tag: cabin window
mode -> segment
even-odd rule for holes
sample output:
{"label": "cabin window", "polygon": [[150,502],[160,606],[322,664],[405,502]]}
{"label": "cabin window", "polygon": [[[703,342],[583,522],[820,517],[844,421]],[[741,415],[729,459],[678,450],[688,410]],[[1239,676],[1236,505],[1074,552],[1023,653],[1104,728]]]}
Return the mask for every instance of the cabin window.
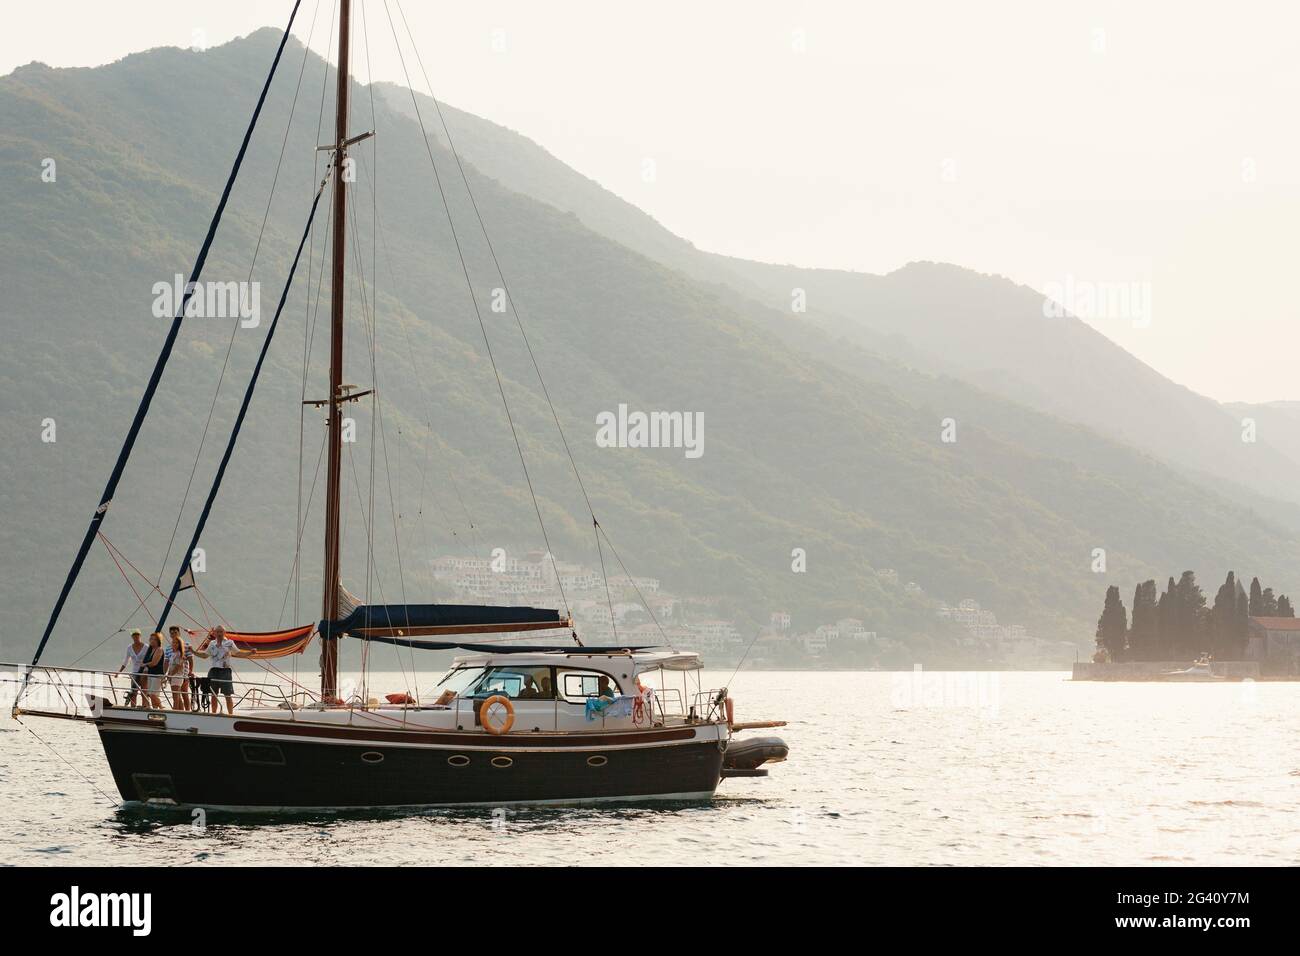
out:
{"label": "cabin window", "polygon": [[560,678],[562,695],[568,700],[577,701],[600,695],[604,688],[616,695],[620,692],[617,682],[609,675],[588,671],[563,671]]}
{"label": "cabin window", "polygon": [[500,694],[517,700],[554,700],[554,683],[551,667],[523,667],[501,666],[491,668],[474,685],[468,696],[480,697],[492,694]]}

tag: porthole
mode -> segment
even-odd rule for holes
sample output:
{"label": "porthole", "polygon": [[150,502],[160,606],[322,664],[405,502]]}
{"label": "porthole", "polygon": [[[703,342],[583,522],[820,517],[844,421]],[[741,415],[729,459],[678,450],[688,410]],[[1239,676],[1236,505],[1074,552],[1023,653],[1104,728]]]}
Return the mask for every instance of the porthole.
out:
{"label": "porthole", "polygon": [[587,758],[587,764],[592,767],[604,767],[608,762],[608,758],[603,755],[594,755]]}
{"label": "porthole", "polygon": [[510,768],[513,764],[513,759],[507,756],[499,755],[491,758],[491,763],[494,767],[501,768]]}
{"label": "porthole", "polygon": [[374,751],[368,751],[361,754],[362,761],[371,764],[378,764],[383,762],[384,756],[382,753]]}
{"label": "porthole", "polygon": [[464,767],[469,765],[471,759],[467,756],[458,754],[452,756],[447,759],[448,764],[453,767]]}

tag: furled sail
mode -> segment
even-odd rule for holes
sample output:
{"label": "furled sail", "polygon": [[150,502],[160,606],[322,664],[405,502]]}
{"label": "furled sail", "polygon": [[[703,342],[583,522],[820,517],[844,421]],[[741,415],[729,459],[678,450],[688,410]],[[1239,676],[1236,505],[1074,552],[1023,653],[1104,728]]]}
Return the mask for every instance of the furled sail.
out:
{"label": "furled sail", "polygon": [[556,610],[527,607],[437,604],[421,605],[360,605],[338,621],[320,623],[320,631],[323,636],[338,636],[343,634],[363,638],[399,638],[419,636],[500,633],[567,628],[572,627],[572,620]]}
{"label": "furled sail", "polygon": [[394,645],[404,648],[435,651],[446,650],[464,650],[472,653],[505,654],[567,653],[593,655],[623,654],[651,650],[662,645],[637,645],[591,646],[568,644],[530,645],[417,640],[403,637],[393,637],[353,634],[363,640]]}

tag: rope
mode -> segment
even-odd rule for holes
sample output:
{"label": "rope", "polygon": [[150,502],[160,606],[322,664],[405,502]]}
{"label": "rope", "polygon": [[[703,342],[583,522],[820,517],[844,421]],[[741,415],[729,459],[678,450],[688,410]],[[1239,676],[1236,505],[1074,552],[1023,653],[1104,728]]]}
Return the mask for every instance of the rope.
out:
{"label": "rope", "polygon": [[120,802],[114,799],[81,772],[77,767],[61,755],[59,751],[38,735],[17,717],[13,718],[17,722],[62,762],[71,769],[85,782],[114,806],[121,807]]}
{"label": "rope", "polygon": [[[139,601],[143,602],[147,599],[140,598],[139,593],[123,570],[119,558],[138,576],[148,585],[151,592],[158,594],[166,603],[167,599],[158,586],[154,583],[137,567],[101,531],[96,533],[105,545],[123,577],[136,595]],[[181,614],[190,619],[198,627],[200,622],[182,608],[177,608]]]}

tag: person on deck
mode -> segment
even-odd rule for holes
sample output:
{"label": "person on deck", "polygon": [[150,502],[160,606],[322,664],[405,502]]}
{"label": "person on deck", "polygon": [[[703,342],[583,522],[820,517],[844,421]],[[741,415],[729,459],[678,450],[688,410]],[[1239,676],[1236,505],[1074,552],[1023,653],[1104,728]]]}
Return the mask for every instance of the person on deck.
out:
{"label": "person on deck", "polygon": [[587,720],[592,720],[611,705],[617,698],[617,692],[611,685],[610,679],[602,674],[598,679],[597,693],[587,698],[585,705],[585,715]]}
{"label": "person on deck", "polygon": [[194,650],[195,656],[210,660],[208,678],[211,694],[211,710],[214,714],[219,712],[218,694],[224,695],[228,714],[233,715],[233,678],[230,662],[232,657],[247,658],[253,656],[251,651],[240,650],[234,642],[227,637],[223,626],[217,625],[201,645]]}
{"label": "person on deck", "polygon": [[163,677],[166,666],[165,659],[165,653],[160,632],[155,632],[150,635],[148,650],[148,657],[145,663],[144,669],[146,673],[146,690],[148,697],[149,706],[157,710],[163,709],[161,698]]}
{"label": "person on deck", "polygon": [[169,642],[165,652],[166,675],[172,699],[172,710],[189,711],[188,688],[188,675],[192,667],[192,653],[181,638],[179,626],[172,626],[169,630]]}
{"label": "person on deck", "polygon": [[609,677],[603,675],[598,678],[598,689],[597,696],[608,698],[613,701],[617,696],[617,692],[611,686]]}
{"label": "person on deck", "polygon": [[174,655],[177,642],[180,644],[182,665],[181,671],[182,683],[180,697],[181,706],[176,709],[188,711],[197,708],[194,699],[197,695],[196,679],[194,673],[194,650],[184,638],[182,630],[178,625],[173,625],[168,629]]}
{"label": "person on deck", "polygon": [[118,669],[118,673],[126,672],[130,677],[130,684],[125,700],[125,707],[136,706],[137,693],[140,699],[140,706],[147,706],[144,693],[144,662],[148,655],[148,645],[142,641],[142,631],[137,628],[131,631],[132,640],[126,650],[126,655],[122,664]]}

